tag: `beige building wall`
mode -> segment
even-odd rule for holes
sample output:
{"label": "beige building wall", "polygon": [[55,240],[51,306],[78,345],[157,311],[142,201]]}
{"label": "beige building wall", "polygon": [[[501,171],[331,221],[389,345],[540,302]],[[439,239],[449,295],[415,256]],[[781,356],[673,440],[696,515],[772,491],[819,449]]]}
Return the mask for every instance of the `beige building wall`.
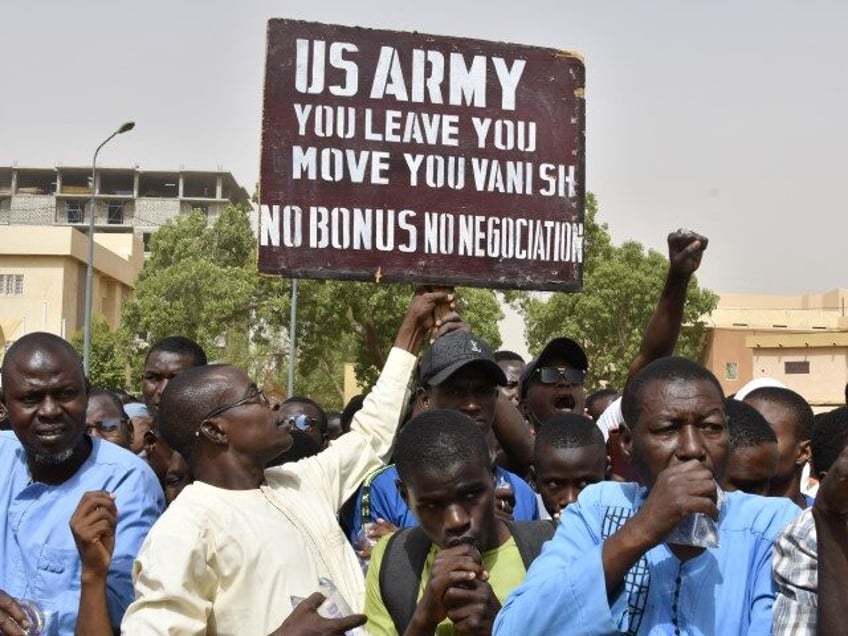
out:
{"label": "beige building wall", "polygon": [[748,294],[722,294],[717,308],[707,319],[708,324],[712,323],[703,360],[718,378],[727,394],[732,394],[753,378],[774,377],[805,397],[812,405],[823,407],[844,404],[844,388],[848,380],[848,289],[836,289],[824,293],[795,296],[779,296]]}
{"label": "beige building wall", "polygon": [[726,395],[733,394],[753,377],[753,365],[751,351],[746,348],[745,341],[746,334],[745,330],[726,328],[714,328],[709,332],[704,363],[718,378]]}
{"label": "beige building wall", "polygon": [[[45,330],[68,339],[83,326],[88,239],[86,235],[71,227],[0,226],[0,276],[22,276],[22,290],[0,288],[0,355],[8,344],[28,333]],[[102,315],[113,328],[119,326],[120,312],[134,285],[143,263],[143,246],[141,240],[131,233],[95,235],[95,267],[93,283],[93,316]]]}

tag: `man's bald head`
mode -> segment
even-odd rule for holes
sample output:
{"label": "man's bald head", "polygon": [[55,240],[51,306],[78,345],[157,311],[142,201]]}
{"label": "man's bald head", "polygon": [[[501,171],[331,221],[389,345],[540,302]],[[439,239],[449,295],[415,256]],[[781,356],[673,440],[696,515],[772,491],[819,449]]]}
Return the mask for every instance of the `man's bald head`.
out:
{"label": "man's bald head", "polygon": [[70,343],[56,335],[45,332],[35,332],[26,335],[14,342],[5,354],[1,371],[3,386],[8,384],[7,377],[10,370],[17,361],[24,357],[36,356],[40,353],[61,353],[64,359],[78,369],[81,377],[85,377],[81,358]]}
{"label": "man's bald head", "polygon": [[197,441],[196,434],[205,415],[228,401],[228,389],[233,378],[245,373],[239,369],[229,365],[214,364],[185,369],[170,381],[162,394],[160,406],[157,416],[158,428],[168,444],[183,455],[189,462]]}

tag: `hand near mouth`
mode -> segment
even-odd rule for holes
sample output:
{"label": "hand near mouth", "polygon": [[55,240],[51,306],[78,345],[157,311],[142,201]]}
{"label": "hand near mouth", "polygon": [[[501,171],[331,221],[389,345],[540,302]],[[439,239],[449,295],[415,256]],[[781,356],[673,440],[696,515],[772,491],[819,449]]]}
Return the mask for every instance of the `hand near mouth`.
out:
{"label": "hand near mouth", "polygon": [[[416,608],[406,634],[434,634],[437,625],[447,618],[449,610],[456,607],[457,598],[467,598],[462,592],[473,592],[479,588],[478,583],[483,583],[490,588],[486,582],[488,574],[483,567],[481,553],[470,536],[454,539],[451,546],[441,549],[437,554],[431,570],[431,575],[423,594]],[[479,593],[473,594],[476,599]]]}

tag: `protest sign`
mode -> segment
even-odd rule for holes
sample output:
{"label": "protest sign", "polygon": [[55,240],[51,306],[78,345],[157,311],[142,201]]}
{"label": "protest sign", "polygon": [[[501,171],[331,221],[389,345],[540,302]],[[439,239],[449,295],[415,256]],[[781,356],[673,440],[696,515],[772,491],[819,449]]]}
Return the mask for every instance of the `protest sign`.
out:
{"label": "protest sign", "polygon": [[276,19],[268,23],[262,142],[259,225],[259,271],[291,277],[431,283],[540,290],[579,290],[582,282],[584,185],[584,66],[578,55],[566,51],[502,43]]}

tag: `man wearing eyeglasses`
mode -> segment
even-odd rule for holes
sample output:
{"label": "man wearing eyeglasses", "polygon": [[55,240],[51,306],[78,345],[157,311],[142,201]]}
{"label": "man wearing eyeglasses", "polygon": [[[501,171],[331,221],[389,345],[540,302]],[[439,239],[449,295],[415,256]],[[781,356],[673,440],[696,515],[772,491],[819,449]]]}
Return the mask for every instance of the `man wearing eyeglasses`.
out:
{"label": "man wearing eyeglasses", "polygon": [[103,439],[129,450],[133,437],[133,429],[129,418],[124,411],[122,403],[116,395],[105,389],[97,388],[90,391],[86,415],[86,432],[93,437]]}
{"label": "man wearing eyeglasses", "polygon": [[[366,621],[363,615],[331,620],[319,615],[319,579],[328,579],[355,612],[364,606],[365,589],[361,569],[336,520],[337,511],[363,478],[387,458],[406,398],[420,340],[456,328],[446,317],[440,325],[433,324],[435,306],[452,302],[447,292],[419,292],[413,299],[378,382],[355,417],[350,432],[317,456],[265,470],[265,465],[292,444],[290,431],[276,409],[242,370],[221,364],[185,370],[172,379],[162,395],[160,428],[167,441],[186,458],[195,477],[147,537],[134,568],[136,600],[128,610],[121,628],[124,634],[340,634]],[[80,633],[93,635],[101,633],[87,623],[77,627]]]}

